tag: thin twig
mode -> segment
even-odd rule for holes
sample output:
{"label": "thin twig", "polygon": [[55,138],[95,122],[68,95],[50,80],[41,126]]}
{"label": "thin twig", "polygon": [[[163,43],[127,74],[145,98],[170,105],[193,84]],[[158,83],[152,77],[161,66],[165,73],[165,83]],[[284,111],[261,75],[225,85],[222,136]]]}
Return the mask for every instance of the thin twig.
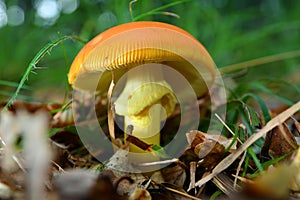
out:
{"label": "thin twig", "polygon": [[51,163],[57,167],[59,171],[64,172],[66,171],[59,165],[59,164],[52,160],[51,159]]}
{"label": "thin twig", "polygon": [[183,192],[177,190],[169,187],[166,187],[165,185],[157,183],[156,182],[152,180],[153,183],[162,187],[167,190],[182,196],[186,197],[190,199],[197,200],[202,200],[199,198],[195,197]]}
{"label": "thin twig", "polygon": [[[222,124],[232,135],[233,137],[235,134],[229,127],[221,118],[216,112],[215,115]],[[242,145],[242,141],[238,138],[237,139]]]}
{"label": "thin twig", "polygon": [[115,114],[114,105],[112,105],[111,99],[113,90],[115,85],[114,82],[114,74],[112,71],[112,80],[109,87],[107,95],[108,105],[108,125],[110,138],[112,142],[112,143],[116,145],[115,138],[114,122]]}
{"label": "thin twig", "polygon": [[237,178],[243,163],[247,154],[247,151],[244,151],[244,153],[238,165],[236,172],[236,176],[234,180],[233,188],[236,190],[237,182]]}
{"label": "thin twig", "polygon": [[173,159],[160,161],[151,162],[143,163],[136,164],[139,166],[145,167],[159,165],[168,164],[177,163],[179,160],[176,158]]}
{"label": "thin twig", "polygon": [[195,189],[195,191],[194,191],[196,195],[197,192],[195,188],[196,171],[197,166],[197,162],[190,162],[190,182],[188,190],[187,188],[188,193],[191,189]]}
{"label": "thin twig", "polygon": [[259,131],[255,134],[254,134],[246,140],[244,144],[243,144],[233,153],[226,157],[214,168],[212,172],[203,178],[199,180],[196,184],[196,186],[201,186],[213,178],[213,177],[221,172],[230,166],[241,154],[257,140],[265,135],[266,133],[285,121],[292,115],[296,112],[298,112],[300,108],[300,101],[298,101],[298,102],[277,116],[271,120]]}

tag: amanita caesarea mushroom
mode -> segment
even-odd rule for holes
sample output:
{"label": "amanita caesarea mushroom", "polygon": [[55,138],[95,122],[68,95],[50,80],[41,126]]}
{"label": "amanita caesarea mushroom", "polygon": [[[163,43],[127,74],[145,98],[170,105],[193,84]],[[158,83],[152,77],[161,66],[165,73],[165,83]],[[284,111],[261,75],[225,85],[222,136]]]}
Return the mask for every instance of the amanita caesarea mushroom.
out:
{"label": "amanita caesarea mushroom", "polygon": [[[132,134],[149,144],[160,144],[160,125],[162,120],[171,115],[177,102],[176,95],[168,81],[173,78],[165,74],[164,68],[169,67],[180,73],[189,82],[195,93],[198,97],[206,93],[208,88],[213,81],[215,74],[215,66],[213,61],[208,53],[202,45],[191,35],[180,28],[169,24],[157,22],[133,22],[120,25],[109,29],[98,35],[84,46],[74,60],[70,69],[68,76],[69,83],[76,89],[88,91],[92,91],[96,89],[102,93],[107,92],[112,77],[111,73],[113,70],[116,83],[126,72],[127,78],[126,82],[115,103],[115,109],[117,114],[124,116],[124,131],[128,125],[133,125],[134,128]],[[131,147],[131,151],[138,151],[137,148]]]}

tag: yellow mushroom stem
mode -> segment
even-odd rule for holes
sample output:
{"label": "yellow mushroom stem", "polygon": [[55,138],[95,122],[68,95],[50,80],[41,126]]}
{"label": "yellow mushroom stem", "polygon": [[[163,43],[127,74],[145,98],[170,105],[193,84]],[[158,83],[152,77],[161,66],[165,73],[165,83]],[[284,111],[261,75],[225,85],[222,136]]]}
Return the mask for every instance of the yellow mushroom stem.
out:
{"label": "yellow mushroom stem", "polygon": [[[174,110],[177,101],[171,88],[167,82],[164,79],[162,71],[162,65],[158,64],[148,64],[130,70],[127,74],[127,80],[123,90],[115,102],[115,109],[117,114],[124,116],[124,131],[128,125],[133,125],[133,130],[132,135],[149,144],[153,144],[160,145],[160,136],[161,122],[171,115]],[[134,145],[130,145],[130,151],[133,152],[144,152]]]}

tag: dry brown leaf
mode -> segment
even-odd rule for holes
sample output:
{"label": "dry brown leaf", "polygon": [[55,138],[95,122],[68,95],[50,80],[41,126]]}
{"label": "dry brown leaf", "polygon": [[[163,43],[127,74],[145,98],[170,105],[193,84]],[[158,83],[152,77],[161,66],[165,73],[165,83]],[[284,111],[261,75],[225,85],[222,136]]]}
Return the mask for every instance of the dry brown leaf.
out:
{"label": "dry brown leaf", "polygon": [[196,186],[201,186],[213,178],[213,177],[229,167],[243,152],[257,140],[265,135],[266,133],[285,121],[296,112],[298,112],[300,108],[300,101],[298,101],[298,102],[268,122],[261,130],[254,134],[247,140],[246,140],[244,144],[239,147],[236,151],[225,158],[216,166],[210,174],[200,180],[196,183]]}
{"label": "dry brown leaf", "polygon": [[151,200],[152,198],[150,194],[146,189],[136,188],[130,195],[128,199],[129,200]]}
{"label": "dry brown leaf", "polygon": [[[198,130],[193,130],[188,133],[186,133],[187,140],[190,145],[192,148],[197,144],[205,140],[209,140],[217,142],[225,147],[229,146],[229,145],[232,141],[232,139],[229,139],[224,136],[219,134],[219,133],[208,134],[200,131]],[[236,147],[235,143],[231,148],[232,150],[236,148]]]}
{"label": "dry brown leaf", "polygon": [[294,124],[299,134],[300,134],[300,124],[296,119],[292,117]]}
{"label": "dry brown leaf", "polygon": [[224,156],[225,152],[225,147],[218,142],[220,140],[224,141],[224,137],[219,135],[212,135],[206,134],[200,131],[194,130],[186,134],[187,139],[189,144],[190,144],[190,149],[193,150],[194,154],[198,156],[199,159],[203,159],[198,164],[208,169],[209,170],[213,168],[221,159]]}
{"label": "dry brown leaf", "polygon": [[172,166],[166,167],[161,170],[162,176],[164,178],[165,182],[172,184],[177,185],[177,186],[182,188],[186,179],[186,173],[184,169],[180,166],[178,165],[174,165],[176,166]]}
{"label": "dry brown leaf", "polygon": [[[293,151],[298,148],[298,146],[294,136],[292,134],[285,123],[282,124],[276,127],[266,134],[265,143],[262,149],[262,154],[269,154],[273,156],[274,158],[278,158],[287,154]],[[290,156],[285,159],[289,159]]]}
{"label": "dry brown leaf", "polygon": [[194,145],[192,145],[194,144],[192,143],[197,144],[204,141],[205,137],[203,133],[202,135],[202,132],[197,130],[193,130],[188,133],[186,133],[186,136],[188,143],[192,148],[196,146]]}
{"label": "dry brown leaf", "polygon": [[[212,182],[225,194],[230,197],[237,191],[234,187],[234,184],[232,180],[228,175],[224,173],[221,173],[219,174],[213,178]],[[239,185],[238,188],[240,188]]]}

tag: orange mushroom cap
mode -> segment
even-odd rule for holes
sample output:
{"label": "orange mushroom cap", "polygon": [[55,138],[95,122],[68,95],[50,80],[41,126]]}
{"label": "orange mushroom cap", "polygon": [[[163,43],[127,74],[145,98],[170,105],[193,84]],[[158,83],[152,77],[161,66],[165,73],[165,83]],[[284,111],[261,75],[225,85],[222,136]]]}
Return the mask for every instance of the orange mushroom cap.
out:
{"label": "orange mushroom cap", "polygon": [[[198,41],[190,34],[178,27],[169,24],[158,22],[145,22],[133,22],[124,24],[108,29],[95,37],[83,47],[74,60],[71,66],[68,76],[69,83],[76,89],[83,90],[92,90],[96,89],[100,91],[106,91],[111,80],[110,70],[114,70],[115,77],[117,80],[130,68],[147,63],[160,63],[172,67],[185,77],[189,82],[198,96],[204,94],[209,86],[213,81],[215,74],[215,65],[209,54],[199,41]],[[172,77],[166,77],[166,79],[172,79]]]}

